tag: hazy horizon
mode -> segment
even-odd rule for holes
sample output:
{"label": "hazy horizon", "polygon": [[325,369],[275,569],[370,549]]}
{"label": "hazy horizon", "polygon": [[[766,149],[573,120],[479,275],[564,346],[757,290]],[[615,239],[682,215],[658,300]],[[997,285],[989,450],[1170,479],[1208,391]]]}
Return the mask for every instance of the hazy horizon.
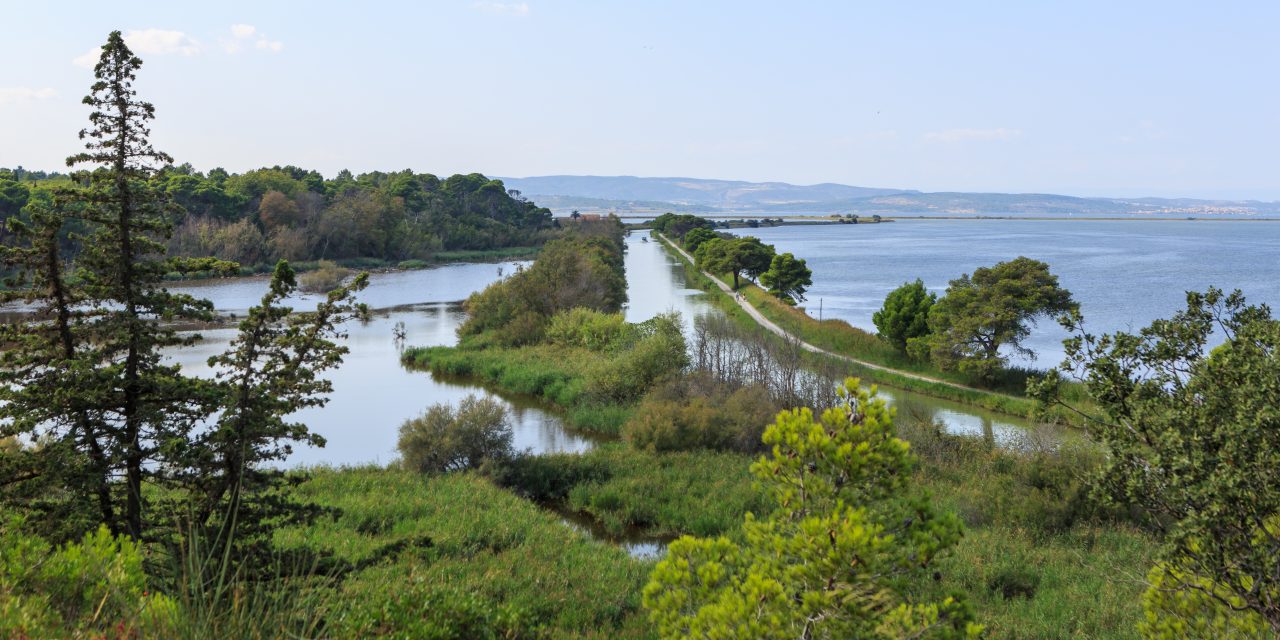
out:
{"label": "hazy horizon", "polygon": [[422,3],[314,4],[304,8],[242,1],[196,6],[152,6],[145,3],[16,5],[0,30],[0,54],[12,62],[0,76],[0,165],[61,171],[64,157],[77,151],[88,111],[79,103],[92,79],[86,64],[111,30],[120,28],[144,63],[137,89],[158,109],[153,141],[181,162],[236,171],[290,163],[332,175],[342,169],[527,176],[570,175],[675,177],[969,192],[1046,193],[1078,196],[1280,200],[1272,159],[1280,141],[1277,88],[1263,80],[1280,55],[1269,43],[1280,6],[1244,2],[1212,7],[1164,3],[967,6],[939,3],[905,6],[854,6],[833,2],[778,8],[741,3],[590,3],[529,0],[522,2],[458,1]]}

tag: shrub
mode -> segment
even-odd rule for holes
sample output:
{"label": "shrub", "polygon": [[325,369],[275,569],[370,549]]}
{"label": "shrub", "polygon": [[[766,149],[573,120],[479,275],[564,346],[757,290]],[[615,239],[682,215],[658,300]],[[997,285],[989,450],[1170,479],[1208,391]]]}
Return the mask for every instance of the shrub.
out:
{"label": "shrub", "polygon": [[437,640],[467,639],[482,640],[507,640],[539,637],[532,631],[529,616],[510,606],[495,608],[474,594],[444,586],[426,585],[416,581],[410,583],[410,588],[387,590],[385,598],[365,599],[355,602],[333,627],[333,637],[360,637],[383,636]]}
{"label": "shrub", "polygon": [[545,339],[554,344],[573,347],[581,347],[597,351],[602,351],[623,341],[628,333],[628,326],[622,314],[609,314],[586,308],[580,307],[554,315],[546,330]]}
{"label": "shrub", "polygon": [[624,439],[637,448],[657,452],[702,449],[754,452],[761,448],[761,435],[779,409],[770,401],[767,389],[756,386],[736,388],[706,380],[705,376],[691,375],[656,388],[646,396],[624,428]]}
{"label": "shrub", "polygon": [[108,632],[126,638],[141,628],[156,626],[169,615],[173,603],[165,597],[148,595],[141,550],[131,539],[113,537],[104,527],[85,535],[81,542],[54,549],[43,539],[23,533],[25,523],[20,519],[10,519],[0,532],[0,637],[15,638],[105,637]]}
{"label": "shrub", "polygon": [[929,335],[928,319],[929,311],[936,302],[937,295],[928,291],[921,279],[917,279],[913,282],[904,284],[888,294],[881,309],[873,314],[873,321],[880,335],[897,349],[905,352],[912,340],[919,340]]}
{"label": "shrub", "polygon": [[682,371],[689,363],[686,347],[678,314],[664,314],[635,326],[639,338],[631,348],[610,362],[589,381],[587,391],[595,397],[614,402],[633,402],[641,397],[658,382]]}
{"label": "shrub", "polygon": [[405,468],[425,473],[438,473],[479,468],[487,463],[502,463],[512,458],[512,431],[504,408],[496,400],[470,395],[462,401],[456,409],[446,404],[435,404],[421,416],[407,421],[401,426],[398,446]]}
{"label": "shrub", "polygon": [[351,274],[350,270],[340,266],[331,261],[321,260],[315,270],[306,272],[298,276],[300,287],[305,291],[316,293],[326,293],[338,288]]}

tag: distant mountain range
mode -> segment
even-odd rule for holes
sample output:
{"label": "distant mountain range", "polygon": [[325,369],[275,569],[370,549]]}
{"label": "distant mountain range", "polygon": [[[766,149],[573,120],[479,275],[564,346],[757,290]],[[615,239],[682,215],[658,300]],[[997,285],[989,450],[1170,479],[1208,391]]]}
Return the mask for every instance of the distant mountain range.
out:
{"label": "distant mountain range", "polygon": [[542,205],[562,212],[567,210],[634,212],[672,211],[734,214],[738,213],[891,214],[961,214],[1145,214],[1188,215],[1280,215],[1280,202],[1147,198],[1087,198],[1050,194],[927,192],[906,189],[872,188],[829,183],[799,186],[780,182],[751,182],[672,177],[594,176],[561,175],[520,178],[501,178],[507,187]]}

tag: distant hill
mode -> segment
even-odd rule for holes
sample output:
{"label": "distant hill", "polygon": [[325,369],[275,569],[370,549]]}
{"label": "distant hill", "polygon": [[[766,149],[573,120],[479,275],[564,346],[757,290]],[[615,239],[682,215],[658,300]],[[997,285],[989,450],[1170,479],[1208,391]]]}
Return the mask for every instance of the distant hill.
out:
{"label": "distant hill", "polygon": [[1051,194],[928,192],[904,189],[872,188],[829,183],[810,185],[795,185],[779,182],[752,182],[672,177],[590,176],[561,175],[520,178],[501,178],[508,188],[560,213],[576,208],[585,211],[649,212],[667,210],[701,213],[762,213],[945,214],[1059,214],[1280,215],[1280,202],[1147,198],[1088,198]]}
{"label": "distant hill", "polygon": [[570,196],[612,201],[636,201],[687,206],[701,206],[727,210],[760,209],[764,207],[794,204],[809,204],[912,192],[896,189],[868,188],[827,183],[801,186],[778,182],[754,183],[750,182],[685,178],[645,178],[629,176],[563,176],[501,178],[508,188],[520,190],[525,196]]}

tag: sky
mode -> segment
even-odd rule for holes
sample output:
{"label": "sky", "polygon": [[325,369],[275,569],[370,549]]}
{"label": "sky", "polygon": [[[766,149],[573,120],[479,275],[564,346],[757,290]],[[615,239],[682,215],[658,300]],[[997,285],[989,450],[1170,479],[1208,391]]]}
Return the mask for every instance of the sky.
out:
{"label": "sky", "polygon": [[1275,40],[1280,2],[946,2],[556,1],[443,0],[412,2],[11,2],[0,6],[0,166],[58,170],[77,149],[88,111],[80,102],[92,81],[91,60],[111,30],[119,29],[144,62],[136,88],[157,110],[152,142],[182,162],[237,171],[279,164],[303,165],[330,176],[342,169],[521,176],[561,174],[674,176],[952,191],[1044,192],[1091,196],[1155,196],[1280,200],[1276,158],[1280,145],[1280,49]]}

